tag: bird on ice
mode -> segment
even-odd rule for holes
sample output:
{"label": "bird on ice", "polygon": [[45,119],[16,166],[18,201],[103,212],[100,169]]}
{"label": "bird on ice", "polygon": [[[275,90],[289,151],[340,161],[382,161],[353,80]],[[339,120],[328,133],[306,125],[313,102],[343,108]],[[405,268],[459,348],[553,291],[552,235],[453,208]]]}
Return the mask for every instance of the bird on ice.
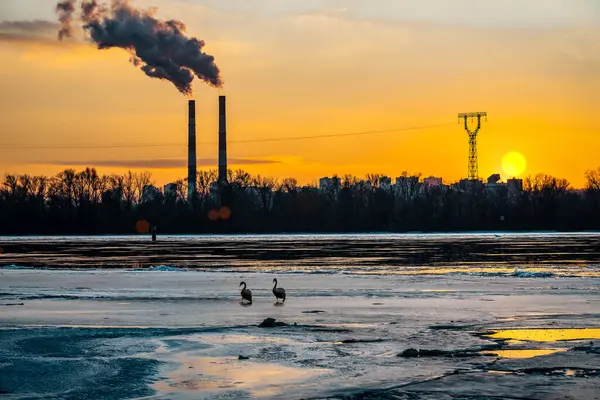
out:
{"label": "bird on ice", "polygon": [[275,285],[273,289],[273,293],[275,296],[277,300],[278,303],[279,299],[282,299],[283,302],[285,302],[286,296],[285,289],[277,287],[277,279],[274,279],[273,281]]}
{"label": "bird on ice", "polygon": [[246,300],[250,303],[248,304],[252,304],[252,294],[251,290],[247,289],[247,286],[245,282],[241,282],[240,285],[241,287],[242,285],[244,286],[242,290],[241,291],[242,303],[245,299]]}

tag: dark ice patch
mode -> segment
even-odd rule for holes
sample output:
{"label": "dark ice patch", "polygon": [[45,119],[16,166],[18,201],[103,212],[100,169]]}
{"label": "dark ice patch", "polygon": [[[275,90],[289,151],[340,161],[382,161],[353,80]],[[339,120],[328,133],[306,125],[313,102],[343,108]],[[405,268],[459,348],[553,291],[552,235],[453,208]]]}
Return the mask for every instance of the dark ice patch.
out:
{"label": "dark ice patch", "polygon": [[397,355],[398,357],[407,358],[443,357],[447,357],[466,358],[484,356],[493,356],[480,353],[483,351],[499,350],[501,346],[496,344],[491,345],[486,345],[475,348],[452,350],[430,349],[415,349],[413,348],[407,349]]}
{"label": "dark ice patch", "polygon": [[497,372],[514,374],[519,375],[519,374],[532,375],[559,376],[582,378],[595,377],[600,377],[600,369],[586,368],[564,367],[532,367],[530,368],[524,368],[512,370],[510,369],[501,369],[495,370],[491,369],[487,372]]}
{"label": "dark ice patch", "polygon": [[258,327],[263,328],[271,328],[278,327],[289,326],[289,324],[279,321],[273,318],[266,318],[263,322],[258,325]]}
{"label": "dark ice patch", "polygon": [[346,344],[366,343],[378,343],[386,341],[383,339],[345,339],[347,340],[343,340],[339,343]]}
{"label": "dark ice patch", "polygon": [[275,347],[262,348],[257,355],[256,358],[272,362],[278,362],[283,360],[287,360],[297,358],[297,354],[293,351],[288,350],[288,346],[273,346]]}
{"label": "dark ice patch", "polygon": [[45,357],[32,359],[16,358],[6,360],[7,364],[0,367],[0,390],[4,392],[24,396],[37,397],[41,395],[47,398],[74,399],[95,398],[110,399],[133,398],[152,395],[155,391],[150,388],[160,363],[156,360],[133,358],[93,359],[72,359],[68,360]]}
{"label": "dark ice patch", "polygon": [[108,399],[134,398],[152,395],[155,391],[151,388],[161,362],[139,354],[153,352],[158,346],[154,338],[177,333],[190,334],[186,330],[152,329],[130,329],[52,328],[37,328],[35,329],[0,329],[0,361],[0,391],[23,398],[49,398],[72,399],[97,398]]}
{"label": "dark ice patch", "polygon": [[437,325],[433,325],[428,327],[430,330],[445,330],[460,331],[464,331],[469,330],[474,328],[474,325],[467,325],[447,324],[441,324]]}
{"label": "dark ice patch", "polygon": [[13,352],[22,356],[43,357],[77,358],[88,357],[123,357],[145,352],[152,352],[157,348],[157,344],[153,343],[148,340],[142,340],[138,337],[123,337],[112,334],[96,335],[92,336],[84,335],[43,335],[21,338],[14,338],[10,347]]}
{"label": "dark ice patch", "polygon": [[585,352],[588,354],[600,354],[600,347],[595,347],[593,343],[588,346],[577,346],[569,350],[572,351]]}

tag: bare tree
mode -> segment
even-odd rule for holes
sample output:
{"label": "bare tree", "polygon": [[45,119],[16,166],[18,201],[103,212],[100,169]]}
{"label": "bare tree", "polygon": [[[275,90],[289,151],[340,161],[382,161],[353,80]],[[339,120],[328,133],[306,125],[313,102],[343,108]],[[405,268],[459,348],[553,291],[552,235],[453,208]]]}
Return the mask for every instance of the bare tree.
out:
{"label": "bare tree", "polygon": [[278,190],[285,193],[294,193],[297,191],[298,185],[297,179],[293,178],[284,178],[280,184],[278,186]]}
{"label": "bare tree", "polygon": [[245,187],[250,186],[252,182],[252,178],[250,174],[246,172],[241,169],[237,169],[232,175],[232,179],[230,181],[232,184],[238,187]]}
{"label": "bare tree", "polygon": [[106,190],[110,191],[110,198],[119,202],[123,200],[124,188],[124,183],[125,179],[124,176],[118,175],[112,175],[106,178]]}
{"label": "bare tree", "polygon": [[136,182],[136,178],[132,172],[128,170],[128,173],[123,176],[122,183],[123,196],[127,206],[131,206],[136,200],[136,188],[135,190]]}
{"label": "bare tree", "polygon": [[34,191],[34,196],[39,199],[42,200],[46,199],[48,192],[47,194],[48,188],[48,178],[44,176],[37,176],[33,177],[33,184],[35,192]]}
{"label": "bare tree", "polygon": [[17,193],[19,186],[18,177],[14,175],[6,174],[4,180],[3,185],[4,189],[3,190],[10,196],[15,196]]}
{"label": "bare tree", "polygon": [[383,177],[383,174],[375,173],[370,173],[366,175],[366,181],[370,183],[373,188],[378,188],[380,183],[380,178]]}
{"label": "bare tree", "polygon": [[138,204],[144,201],[144,193],[146,188],[154,185],[154,181],[152,179],[152,173],[145,171],[138,173],[134,174],[134,184],[136,199]]}
{"label": "bare tree", "polygon": [[218,171],[215,169],[211,169],[209,170],[202,170],[197,172],[197,191],[199,195],[204,197],[209,195],[211,186],[212,183],[216,182],[218,175]]}
{"label": "bare tree", "polygon": [[76,200],[75,196],[76,176],[76,171],[72,169],[67,169],[55,176],[51,181],[49,191],[51,196],[56,198],[60,198],[67,206],[74,206]]}
{"label": "bare tree", "polygon": [[358,184],[359,180],[357,177],[350,174],[347,174],[342,177],[342,187],[345,188],[351,188]]}
{"label": "bare tree", "polygon": [[88,202],[94,204],[98,204],[101,200],[102,194],[107,186],[108,180],[104,177],[100,177],[94,168],[86,168],[86,169],[75,175],[75,184],[74,188],[76,192],[76,197],[80,203],[83,202]]}
{"label": "bare tree", "polygon": [[256,187],[258,190],[261,198],[263,210],[267,210],[271,209],[272,204],[273,192],[273,188],[276,186],[277,182],[274,178],[268,177],[262,177],[258,174],[252,181],[252,185]]}
{"label": "bare tree", "polygon": [[35,184],[32,177],[26,174],[18,177],[19,184],[19,188],[20,196],[25,199],[29,200],[35,196]]}
{"label": "bare tree", "polygon": [[175,182],[176,186],[177,200],[181,202],[182,202],[186,201],[188,194],[188,188],[187,181],[183,179],[180,179]]}
{"label": "bare tree", "polygon": [[550,175],[544,174],[538,174],[533,177],[527,177],[524,182],[524,190],[528,192],[537,193],[561,193],[567,191],[570,187],[570,183],[565,179],[560,178],[556,178]]}
{"label": "bare tree", "polygon": [[598,169],[594,170],[589,170],[586,172],[586,176],[587,182],[586,188],[591,191],[600,191],[600,166]]}
{"label": "bare tree", "polygon": [[420,183],[421,174],[409,176],[405,170],[399,178],[396,183],[396,195],[400,198],[406,202],[407,201],[416,199],[420,189],[421,184]]}

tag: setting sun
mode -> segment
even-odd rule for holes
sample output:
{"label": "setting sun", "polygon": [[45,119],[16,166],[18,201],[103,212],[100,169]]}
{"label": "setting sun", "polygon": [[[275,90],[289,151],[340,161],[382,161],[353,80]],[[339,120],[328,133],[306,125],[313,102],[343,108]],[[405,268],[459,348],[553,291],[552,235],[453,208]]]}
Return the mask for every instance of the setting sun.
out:
{"label": "setting sun", "polygon": [[509,178],[518,177],[522,175],[526,170],[527,165],[526,158],[520,153],[516,152],[512,152],[505,155],[502,160],[502,167],[504,172]]}

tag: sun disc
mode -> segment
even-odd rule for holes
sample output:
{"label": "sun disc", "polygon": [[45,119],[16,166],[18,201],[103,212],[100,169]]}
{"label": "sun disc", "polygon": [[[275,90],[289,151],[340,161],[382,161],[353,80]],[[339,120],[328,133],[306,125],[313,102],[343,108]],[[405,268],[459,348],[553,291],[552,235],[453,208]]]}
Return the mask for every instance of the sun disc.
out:
{"label": "sun disc", "polygon": [[526,159],[521,153],[515,152],[512,152],[505,154],[502,160],[502,167],[505,173],[509,178],[518,177],[522,175],[526,171],[527,165]]}

